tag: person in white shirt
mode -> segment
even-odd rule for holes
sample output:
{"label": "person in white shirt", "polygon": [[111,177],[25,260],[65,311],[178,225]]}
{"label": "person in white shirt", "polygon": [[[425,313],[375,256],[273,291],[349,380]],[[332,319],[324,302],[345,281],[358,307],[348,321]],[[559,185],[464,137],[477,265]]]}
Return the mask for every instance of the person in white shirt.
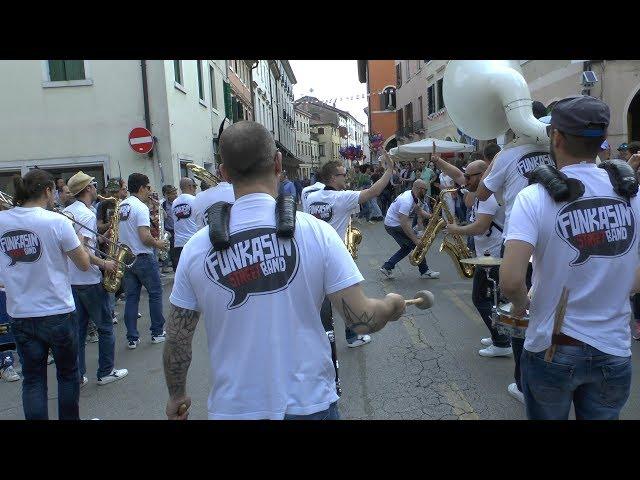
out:
{"label": "person in white shirt", "polygon": [[[69,179],[68,186],[76,201],[64,209],[63,213],[70,214],[75,221],[74,228],[81,239],[88,246],[87,251],[92,265],[88,271],[80,271],[70,259],[69,262],[69,274],[73,297],[76,308],[75,312],[79,329],[79,366],[82,386],[87,384],[85,354],[85,343],[89,320],[95,324],[98,335],[98,358],[97,381],[98,385],[108,384],[125,377],[128,373],[128,369],[115,369],[115,340],[108,296],[102,284],[101,268],[108,272],[114,272],[117,267],[115,261],[98,257],[94,254],[97,247],[97,217],[88,207],[97,197],[95,178],[79,171]],[[82,228],[79,224],[83,225],[88,228]]]}
{"label": "person in white shirt", "polygon": [[71,221],[61,214],[46,210],[54,207],[54,178],[44,170],[32,169],[23,178],[14,177],[15,207],[0,213],[0,276],[5,284],[8,314],[13,320],[12,327],[22,364],[23,382],[22,400],[26,420],[48,419],[47,372],[47,355],[51,347],[57,370],[58,390],[58,418],[64,420],[79,420],[79,401],[80,379],[78,369],[78,326],[73,312],[75,308],[69,278],[67,258],[80,270],[87,271],[90,265],[88,256],[73,228]]}
{"label": "person in white shirt", "polygon": [[126,270],[124,277],[124,286],[126,295],[125,310],[124,314],[127,331],[128,349],[135,349],[140,342],[137,326],[139,300],[142,286],[146,288],[149,298],[149,308],[151,320],[151,343],[161,343],[165,341],[165,333],[163,329],[165,320],[162,314],[162,287],[160,278],[158,261],[153,248],[164,250],[169,248],[168,242],[152,237],[150,230],[150,212],[147,203],[151,189],[148,176],[138,173],[132,173],[128,179],[128,188],[131,195],[120,203],[119,234],[120,242],[128,246],[136,257],[135,262],[131,268]]}
{"label": "person in white shirt", "polygon": [[[383,162],[386,162],[384,175],[369,188],[360,191],[346,190],[346,169],[341,162],[336,161],[328,162],[322,167],[320,175],[325,183],[324,188],[308,194],[306,201],[306,212],[330,224],[336,231],[341,239],[345,239],[352,212],[357,211],[358,207],[381,194],[388,183],[393,172],[393,162],[386,153]],[[359,335],[346,324],[345,333],[348,346],[353,348],[369,343],[372,338],[368,335]],[[333,320],[331,305],[328,299],[323,303],[322,314],[323,324],[332,330]]]}
{"label": "person in white shirt", "polygon": [[176,188],[172,185],[167,184],[162,187],[163,198],[160,203],[164,217],[164,229],[169,235],[169,241],[170,245],[169,250],[169,257],[162,265],[162,270],[165,274],[169,269],[168,262],[171,262],[171,267],[174,273],[177,267],[177,262],[175,258],[174,245],[175,236],[174,233],[174,221],[172,213],[172,206],[173,202],[178,196]]}
{"label": "person in white shirt", "polygon": [[[553,161],[549,153],[548,147],[537,144],[526,144],[513,147],[505,145],[504,149],[497,154],[485,172],[477,189],[476,194],[481,201],[486,201],[493,193],[498,202],[505,206],[505,222],[502,235],[503,243],[506,238],[510,222],[510,213],[518,193],[528,185],[528,177],[535,168],[541,165],[553,165]],[[513,336],[511,340],[514,360],[514,382],[509,384],[507,390],[511,396],[524,403],[524,397],[522,392],[520,360],[524,344],[524,339]],[[534,101],[531,108],[535,118],[540,120],[546,113],[546,109],[540,101]],[[507,136],[512,137],[515,133],[510,129]],[[531,268],[527,278],[531,278]],[[501,253],[505,250],[503,245]]]}
{"label": "person in white shirt", "polygon": [[[438,165],[443,171],[440,173],[439,178],[440,187],[441,191],[446,189],[450,189],[455,187],[455,183],[453,179],[448,175],[444,171],[443,167],[442,163],[450,164],[448,162],[444,161]],[[448,192],[443,195],[443,199],[447,206],[452,216],[456,217],[455,202],[455,196],[457,196],[457,192]],[[445,217],[443,211],[443,219]]]}
{"label": "person in white shirt", "polygon": [[[399,195],[390,206],[384,220],[385,229],[401,248],[386,261],[380,269],[387,279],[393,278],[392,272],[396,265],[410,253],[420,243],[420,239],[413,230],[412,225],[413,218],[417,218],[423,222],[431,217],[431,213],[427,212],[428,207],[424,204],[427,189],[427,185],[423,180],[419,179],[414,182],[412,189]],[[418,267],[421,278],[438,279],[441,273],[430,270],[425,257]]]}
{"label": "person in white shirt", "polygon": [[[468,225],[464,226],[453,224],[448,224],[444,233],[473,236],[474,240],[475,253],[477,257],[486,256],[500,257],[502,242],[502,233],[504,222],[504,206],[499,205],[493,194],[486,202],[475,198],[472,206],[471,221]],[[472,300],[489,331],[491,336],[481,340],[482,345],[487,348],[479,350],[479,355],[486,357],[507,356],[513,354],[509,337],[499,333],[492,325],[493,285],[487,278],[487,269],[476,266],[473,279]],[[461,184],[472,193],[476,191],[482,174],[488,166],[484,160],[477,160],[470,163],[466,168],[464,173],[454,166],[442,161],[439,157],[434,156],[437,162],[453,179],[461,175],[463,180]],[[489,271],[489,276],[498,282],[498,267],[492,267]]]}
{"label": "person in white shirt", "polygon": [[222,181],[215,186],[207,188],[196,195],[193,204],[193,211],[198,229],[208,225],[207,216],[207,210],[214,204],[220,202],[235,203],[235,198],[232,184],[225,181]]}
{"label": "person in white shirt", "polygon": [[276,206],[282,158],[269,131],[257,122],[243,121],[228,127],[220,137],[221,173],[234,187],[236,201],[230,209],[230,223],[220,224],[220,229],[229,231],[227,247],[212,248],[209,229],[202,229],[185,245],[170,298],[172,306],[167,325],[168,334],[163,357],[165,376],[169,394],[166,410],[168,419],[187,419],[191,398],[187,395],[186,380],[192,354],[192,340],[200,315],[204,318],[208,344],[212,385],[208,401],[209,419],[338,419],[337,396],[329,343],[320,319],[320,307],[326,295],[348,324],[359,333],[370,333],[399,318],[406,307],[401,295],[389,294],[382,300],[366,298],[360,285],[363,278],[340,237],[331,226],[291,207],[278,217],[295,223],[293,237],[277,236]]}
{"label": "person in white shirt", "polygon": [[307,212],[308,208],[308,204],[307,199],[310,194],[317,191],[321,190],[325,188],[325,184],[321,180],[320,172],[316,177],[317,179],[315,183],[303,188],[301,195],[302,211]]}
{"label": "person in white shirt", "polygon": [[200,228],[196,222],[193,208],[197,186],[194,180],[184,176],[180,181],[180,187],[181,193],[173,202],[171,208],[174,232],[174,238],[175,260],[176,270],[179,262],[182,249],[187,242]]}
{"label": "person in white shirt", "polygon": [[[601,144],[606,136],[610,115],[609,107],[599,99],[587,96],[575,96],[558,101],[553,109],[550,126],[551,154],[558,168],[542,167],[531,176],[533,183],[518,194],[512,209],[503,262],[500,269],[500,289],[513,304],[512,313],[521,317],[528,308],[530,316],[521,363],[523,390],[528,418],[537,420],[568,419],[572,402],[577,420],[616,420],[629,395],[631,382],[630,317],[629,294],[640,291],[639,244],[640,199],[637,195],[638,185],[627,162],[603,162],[599,167],[594,163]],[[528,295],[525,278],[530,256],[533,260],[533,286]],[[565,311],[560,323],[556,318],[564,289],[568,291]]]}

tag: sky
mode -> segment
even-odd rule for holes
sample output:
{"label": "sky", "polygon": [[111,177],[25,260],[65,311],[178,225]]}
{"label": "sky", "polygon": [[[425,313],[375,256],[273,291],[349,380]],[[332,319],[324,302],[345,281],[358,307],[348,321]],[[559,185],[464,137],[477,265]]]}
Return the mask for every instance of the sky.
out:
{"label": "sky", "polygon": [[[289,60],[290,64],[297,81],[293,88],[295,100],[307,95],[313,96],[323,101],[341,97],[352,97],[358,95],[366,94],[366,83],[360,83],[358,79],[357,60]],[[366,130],[368,126],[367,116],[363,110],[367,105],[366,97],[355,100],[336,100],[335,107],[348,112],[364,125]]]}

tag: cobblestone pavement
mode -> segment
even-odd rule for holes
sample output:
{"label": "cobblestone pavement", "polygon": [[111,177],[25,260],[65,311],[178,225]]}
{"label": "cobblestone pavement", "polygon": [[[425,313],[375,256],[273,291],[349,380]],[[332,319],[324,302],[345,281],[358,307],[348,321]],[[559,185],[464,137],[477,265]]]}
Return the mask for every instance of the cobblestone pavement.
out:
{"label": "cobblestone pavement", "polygon": [[[403,318],[375,334],[370,344],[353,349],[347,348],[340,317],[336,318],[336,335],[343,392],[339,405],[342,419],[525,419],[524,406],[507,394],[507,385],[513,381],[513,358],[484,358],[479,356],[480,339],[489,335],[471,300],[471,281],[463,279],[457,274],[449,257],[438,252],[439,241],[429,252],[428,261],[431,268],[441,272],[440,280],[419,279],[417,269],[404,260],[395,268],[393,280],[383,279],[377,268],[398,248],[381,224],[358,224],[364,236],[357,263],[365,278],[364,287],[367,295],[380,297],[389,292],[397,292],[411,299],[417,290],[430,289],[436,298],[434,308],[424,311],[409,307]],[[81,417],[108,419],[163,419],[167,395],[161,364],[162,346],[150,344],[147,296],[144,289],[140,304],[142,317],[139,321],[142,344],[135,350],[127,350],[121,303],[117,306],[120,322],[116,327],[116,367],[129,369],[129,375],[123,380],[104,386],[96,385],[97,344],[87,344],[88,385],[81,390]],[[209,372],[204,325],[200,322],[194,339],[193,358],[188,380],[188,391],[192,398],[191,419],[207,419],[206,404],[209,386]],[[8,383],[0,380],[0,419],[23,419],[21,400],[21,382]],[[640,419],[638,383],[634,375],[631,396],[622,413],[622,418]],[[48,367],[50,418],[57,418],[57,391],[54,367]],[[168,298],[172,283],[172,274],[163,278],[164,290],[164,312],[168,312]],[[638,354],[639,342],[633,342],[633,350]],[[633,368],[638,368],[636,354]]]}

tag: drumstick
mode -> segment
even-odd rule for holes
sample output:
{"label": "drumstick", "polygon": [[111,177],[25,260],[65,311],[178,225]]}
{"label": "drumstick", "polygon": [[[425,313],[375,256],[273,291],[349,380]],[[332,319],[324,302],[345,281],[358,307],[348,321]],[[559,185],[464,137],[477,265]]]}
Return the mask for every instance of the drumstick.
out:
{"label": "drumstick", "polygon": [[[565,287],[564,287],[558,303],[556,307],[556,311],[554,321],[553,335],[559,335],[565,316],[568,299],[569,290]],[[550,363],[556,350],[556,345],[552,343],[552,344],[545,354],[545,361]]]}
{"label": "drumstick", "polygon": [[414,305],[420,309],[427,309],[434,305],[434,297],[432,293],[428,291],[424,290],[416,293],[415,298],[410,300],[405,300],[405,306]]}

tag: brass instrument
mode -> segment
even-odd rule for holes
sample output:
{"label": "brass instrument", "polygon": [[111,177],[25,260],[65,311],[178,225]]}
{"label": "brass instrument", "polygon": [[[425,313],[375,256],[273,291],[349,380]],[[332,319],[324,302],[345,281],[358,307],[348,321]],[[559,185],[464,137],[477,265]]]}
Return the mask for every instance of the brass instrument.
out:
{"label": "brass instrument", "polygon": [[109,247],[106,255],[117,260],[118,266],[114,272],[104,272],[102,284],[105,290],[110,293],[116,293],[119,289],[125,272],[126,262],[126,258],[133,258],[135,262],[135,257],[130,248],[126,245],[118,243],[119,237],[119,211],[121,200],[113,197],[106,198],[102,196],[101,201],[115,201],[115,209],[110,222],[111,235],[109,239]]}
{"label": "brass instrument", "polygon": [[440,213],[444,204],[446,205],[443,199],[445,193],[451,190],[442,190],[433,208],[433,213],[426,227],[418,245],[412,250],[409,257],[409,261],[413,266],[417,266],[423,261],[437,234],[441,230],[446,226],[446,221],[441,217]]}
{"label": "brass instrument", "polygon": [[[150,199],[157,204],[158,212],[158,239],[166,242],[169,244],[171,236],[169,232],[165,231],[164,224],[164,217],[165,213],[164,209],[162,205],[157,197],[157,193],[153,193]],[[164,262],[168,259],[169,254],[167,250],[160,250],[158,253],[158,257],[159,261]]]}
{"label": "brass instrument", "polygon": [[202,182],[203,181],[207,183],[211,187],[218,185],[222,180],[215,175],[204,168],[196,164],[192,163],[188,163],[185,167],[192,172],[195,177]]}
{"label": "brass instrument", "polygon": [[352,226],[352,222],[350,217],[344,241],[347,248],[353,259],[357,259],[358,255],[357,249],[362,240],[362,235],[361,231],[357,228]]}

